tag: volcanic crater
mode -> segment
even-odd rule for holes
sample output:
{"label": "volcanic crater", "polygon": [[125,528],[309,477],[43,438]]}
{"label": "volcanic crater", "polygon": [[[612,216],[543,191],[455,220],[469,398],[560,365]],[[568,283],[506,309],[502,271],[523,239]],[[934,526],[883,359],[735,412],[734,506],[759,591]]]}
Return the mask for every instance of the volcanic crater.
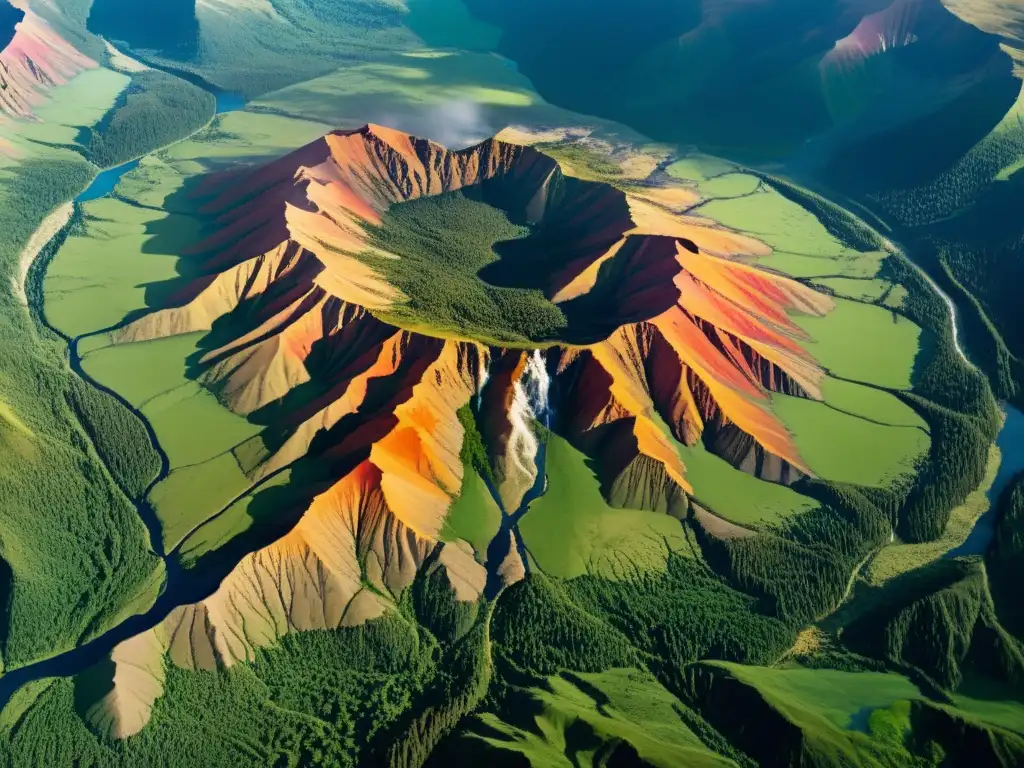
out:
{"label": "volcanic crater", "polygon": [[[243,558],[210,598],[176,610],[161,626],[117,648],[129,662],[160,659],[164,648],[182,666],[230,665],[289,631],[354,625],[381,614],[412,582],[421,567],[443,568],[459,600],[474,601],[490,582],[519,580],[530,566],[515,522],[543,483],[542,424],[585,454],[611,506],[686,516],[693,489],[678,448],[700,442],[730,463],[772,482],[790,483],[808,473],[790,434],[771,409],[772,392],[818,399],[823,372],[806,351],[791,313],[825,314],[833,306],[829,296],[748,263],[771,250],[761,242],[685,212],[694,202],[693,190],[660,183],[582,181],[538,149],[493,139],[457,152],[386,127],[368,125],[355,131],[336,131],[268,165],[206,176],[191,201],[210,226],[204,238],[180,259],[181,278],[148,293],[157,305],[108,334],[111,344],[126,344],[200,332],[205,337],[191,363],[193,376],[227,407],[263,429],[230,450],[254,488],[300,464],[316,472],[291,472],[287,508],[274,507],[279,518],[298,521],[283,537]],[[448,514],[475,474],[482,477],[505,522],[484,552],[451,534]],[[165,541],[165,549],[195,561],[208,541],[223,541],[222,521],[210,517],[208,534],[200,517],[182,541]],[[142,726],[160,687],[146,691],[138,718],[113,717],[109,728],[124,735]],[[110,701],[98,705],[104,719],[111,711]]]}
{"label": "volcanic crater", "polygon": [[[554,383],[557,428],[604,467],[607,489],[642,456],[659,467],[657,483],[690,490],[672,439],[690,446],[699,439],[727,460],[774,481],[789,482],[807,472],[790,435],[770,410],[770,391],[817,398],[822,372],[800,344],[802,334],[787,313],[825,313],[832,300],[803,285],[743,262],[769,251],[762,243],[682,212],[682,196],[671,188],[584,181],[565,174],[557,162],[536,149],[491,139],[467,149],[453,150],[372,124],[355,131],[339,131],[257,170],[214,175],[201,188],[202,212],[213,221],[213,232],[185,256],[191,277],[162,292],[162,306],[113,333],[120,343],[215,329],[195,374],[228,408],[268,424],[267,433],[235,450],[237,460],[257,480],[309,453],[314,435],[329,430],[344,416],[357,413],[377,426],[317,442],[332,452],[352,451],[361,439],[380,470],[396,472],[392,510],[418,534],[435,538],[461,482],[459,409],[477,401],[494,468],[503,488],[526,462],[509,459],[510,408],[529,360],[538,356]],[[504,507],[514,509],[533,478],[521,477],[503,496]]]}

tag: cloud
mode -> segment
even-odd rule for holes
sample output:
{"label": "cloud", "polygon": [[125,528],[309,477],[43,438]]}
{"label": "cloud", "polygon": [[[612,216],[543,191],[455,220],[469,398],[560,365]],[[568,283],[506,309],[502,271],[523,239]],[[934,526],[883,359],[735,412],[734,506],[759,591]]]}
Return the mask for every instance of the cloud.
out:
{"label": "cloud", "polygon": [[477,143],[493,135],[502,126],[495,126],[489,121],[485,110],[480,104],[465,100],[452,100],[406,112],[386,114],[373,121],[420,137],[429,139],[453,149],[463,148]]}

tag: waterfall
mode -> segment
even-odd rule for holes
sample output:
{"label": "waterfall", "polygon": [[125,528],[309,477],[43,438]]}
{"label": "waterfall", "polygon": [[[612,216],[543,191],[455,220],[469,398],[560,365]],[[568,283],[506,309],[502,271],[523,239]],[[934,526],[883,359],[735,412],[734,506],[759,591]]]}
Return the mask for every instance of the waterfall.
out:
{"label": "waterfall", "polygon": [[479,376],[476,388],[476,405],[478,411],[481,407],[482,393],[489,379],[489,360],[482,360],[479,366]]}
{"label": "waterfall", "polygon": [[528,360],[522,379],[525,380],[525,384],[530,406],[535,417],[547,426],[549,414],[549,395],[551,380],[547,370],[546,362],[540,350],[535,350]]}
{"label": "waterfall", "polygon": [[523,485],[529,486],[536,477],[536,467],[535,460],[538,448],[537,439],[532,424],[534,417],[534,412],[528,392],[522,380],[515,382],[509,416],[511,425],[508,452],[520,477],[528,477],[529,481]]}

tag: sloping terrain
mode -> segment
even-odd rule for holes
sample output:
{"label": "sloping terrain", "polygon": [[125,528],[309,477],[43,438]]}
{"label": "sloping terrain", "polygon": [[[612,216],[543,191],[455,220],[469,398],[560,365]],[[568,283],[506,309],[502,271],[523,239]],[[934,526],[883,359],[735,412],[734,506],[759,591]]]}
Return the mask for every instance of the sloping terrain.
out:
{"label": "sloping terrain", "polygon": [[14,26],[12,38],[0,50],[0,118],[26,118],[31,116],[35,107],[43,100],[50,89],[63,84],[82,71],[96,67],[96,63],[78,51],[56,33],[48,23],[30,10],[25,10],[23,18]]}
{"label": "sloping terrain", "polygon": [[[792,482],[808,472],[786,428],[770,410],[771,392],[817,399],[823,373],[799,343],[806,338],[789,313],[825,314],[833,304],[825,294],[738,260],[768,253],[763,243],[682,214],[683,189],[628,187],[574,179],[537,149],[491,140],[458,152],[377,125],[332,134],[262,168],[207,176],[190,194],[206,223],[205,234],[184,258],[181,278],[148,289],[157,308],[106,334],[108,348],[144,346],[160,339],[204,333],[189,374],[231,411],[265,428],[230,452],[255,489],[279,483],[291,508],[253,525],[279,527],[293,514],[298,522],[284,537],[242,559],[213,595],[198,604],[176,609],[158,627],[119,645],[112,654],[109,690],[88,709],[94,726],[123,737],[139,731],[162,688],[159,659],[165,652],[180,666],[201,669],[253,658],[254,649],[276,643],[287,631],[360,625],[399,601],[432,551],[460,601],[476,602],[489,578],[506,585],[528,573],[517,523],[545,468],[534,422],[548,424],[594,461],[602,491],[613,506],[685,516],[690,485],[676,447],[704,441],[731,463],[769,481]],[[525,236],[495,244],[478,271],[442,270],[446,278],[486,285],[488,297],[529,292],[565,317],[553,336],[532,339],[506,314],[501,328],[439,323],[426,285],[404,282],[393,265],[418,256],[392,234],[404,206],[454,195],[503,212]],[[463,410],[479,423],[483,464],[512,545],[487,551],[486,572],[463,541],[437,547],[454,499],[462,493],[467,474]],[[165,546],[186,551],[197,569],[205,563],[187,533],[222,547],[204,528],[218,528],[177,502],[188,526]],[[447,251],[433,254],[435,265],[445,265]],[[166,501],[157,512],[171,521]],[[495,345],[503,335],[516,346]]]}
{"label": "sloping terrain", "polygon": [[[551,102],[618,120],[659,140],[696,143],[707,151],[753,162],[785,161],[804,174],[814,172],[832,185],[891,179],[901,173],[926,175],[951,163],[1005,114],[1014,97],[1010,66],[995,36],[985,34],[948,11],[940,0],[836,0],[791,2],[703,0],[671,4],[646,2],[628,14],[599,14],[604,20],[574,21],[575,3],[533,3],[514,9],[493,0],[469,0],[473,13],[504,30],[498,49],[515,61]],[[953,133],[938,130],[935,124],[970,109],[970,114]],[[931,151],[899,166],[893,159],[915,153],[914,138]],[[556,66],[555,59],[570,59],[570,66]]]}
{"label": "sloping terrain", "polygon": [[[539,151],[493,140],[457,152],[387,129],[371,126],[354,132],[337,132],[257,171],[210,178],[197,193],[214,230],[189,254],[183,279],[150,289],[160,308],[109,334],[111,344],[138,344],[171,336],[207,332],[193,365],[194,375],[230,409],[268,428],[232,451],[250,480],[259,483],[310,453],[345,472],[365,459],[381,473],[381,487],[391,513],[422,537],[436,538],[451,501],[461,487],[459,410],[477,396],[483,433],[505,511],[514,512],[536,476],[531,420],[558,413],[553,425],[599,463],[599,474],[619,504],[664,509],[664,499],[691,488],[662,424],[685,446],[703,440],[734,464],[773,480],[791,482],[808,471],[783,424],[770,412],[768,392],[816,398],[822,373],[798,342],[805,337],[786,312],[823,314],[832,300],[790,280],[744,265],[733,257],[764,253],[766,246],[608,185],[574,180]],[[443,253],[433,255],[441,279],[489,283],[484,299],[526,294],[564,312],[564,324],[551,336],[530,340],[514,324],[516,316],[500,313],[504,328],[465,322],[475,307],[464,308],[459,328],[436,319],[430,282],[406,283],[392,274],[412,254],[383,248],[393,210],[458,191],[502,211],[529,230],[527,237],[499,244],[479,275],[446,269]],[[495,345],[494,338],[545,347],[534,352]]]}
{"label": "sloping terrain", "polygon": [[[1004,4],[875,0],[641,0],[624,12],[574,0],[491,6],[489,25],[456,0],[203,0],[163,5],[174,14],[156,25],[138,2],[41,0],[30,8],[99,66],[46,88],[30,114],[0,125],[25,159],[0,163],[0,209],[18,212],[0,234],[0,260],[25,295],[0,293],[0,507],[0,653],[0,760],[13,766],[203,764],[444,766],[472,759],[497,765],[920,765],[1020,762],[1020,621],[1012,590],[1019,571],[1018,493],[988,516],[982,500],[998,461],[999,414],[987,381],[966,359],[947,305],[910,262],[918,245],[775,174],[807,167],[871,183],[933,174],[1002,109],[1016,21]],[[64,202],[74,210],[70,224],[13,270],[40,220]],[[653,145],[630,128],[748,158],[793,161],[750,168],[673,144]],[[1005,117],[984,167],[1011,180]],[[1010,193],[977,230],[1003,236]],[[943,543],[967,538],[985,564]],[[121,31],[96,38],[102,14]],[[931,196],[917,213],[942,218]],[[877,561],[898,575],[877,584]]]}

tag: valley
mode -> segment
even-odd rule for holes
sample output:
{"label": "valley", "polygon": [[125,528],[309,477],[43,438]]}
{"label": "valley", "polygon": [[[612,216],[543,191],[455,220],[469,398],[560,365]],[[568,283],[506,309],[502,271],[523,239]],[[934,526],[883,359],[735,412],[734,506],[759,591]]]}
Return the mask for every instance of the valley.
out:
{"label": "valley", "polygon": [[[27,28],[55,52],[50,77],[18,83],[20,100],[0,102],[0,199],[26,213],[0,240],[4,354],[23,362],[0,368],[0,496],[33,500],[0,519],[0,581],[5,593],[0,684],[0,752],[11,765],[145,765],[204,749],[212,765],[443,765],[458,757],[505,764],[936,765],[965,756],[1008,766],[1024,752],[1024,709],[1013,686],[1024,671],[1024,642],[1008,590],[1023,561],[1014,529],[1024,446],[1004,317],[950,249],[958,232],[939,244],[879,196],[878,137],[976,100],[977,143],[1011,102],[992,17],[924,0],[824,5],[801,24],[804,56],[821,55],[823,102],[790,51],[758,41],[727,2],[686,3],[649,38],[658,2],[646,3],[621,32],[620,59],[597,62],[588,47],[612,34],[600,19],[574,26],[565,42],[575,62],[555,72],[535,34],[484,0],[359,4],[330,11],[309,0],[185,2],[166,30],[136,22],[115,2],[31,8],[3,58]],[[719,33],[750,43],[752,60],[778,76],[769,92],[801,109],[749,139],[751,99],[718,104],[712,92],[739,77],[725,58],[681,89],[671,111],[692,115],[685,127],[651,111],[669,78],[626,92],[622,82],[723,49]],[[1006,203],[997,184],[950,218],[993,215]],[[896,99],[912,83],[920,97],[871,117],[870,99]],[[952,46],[948,64],[921,74],[939,40]],[[579,13],[566,1],[530,17]],[[852,86],[862,66],[881,88]],[[934,176],[907,154],[907,173]],[[1020,175],[1000,159],[1004,185]]]}

